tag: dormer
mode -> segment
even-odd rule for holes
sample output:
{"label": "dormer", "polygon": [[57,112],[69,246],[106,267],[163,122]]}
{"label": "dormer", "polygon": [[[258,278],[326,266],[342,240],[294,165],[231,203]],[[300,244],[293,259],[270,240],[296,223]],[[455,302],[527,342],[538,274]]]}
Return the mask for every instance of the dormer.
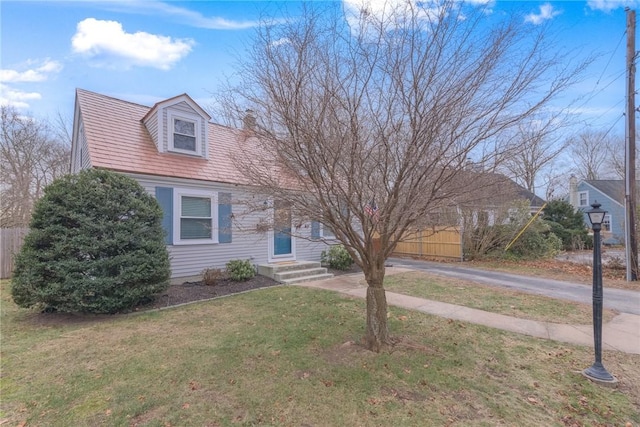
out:
{"label": "dormer", "polygon": [[211,117],[194,101],[186,93],[178,96],[156,103],[147,114],[143,117],[142,121],[159,151],[163,153],[173,153],[208,158],[208,122]]}

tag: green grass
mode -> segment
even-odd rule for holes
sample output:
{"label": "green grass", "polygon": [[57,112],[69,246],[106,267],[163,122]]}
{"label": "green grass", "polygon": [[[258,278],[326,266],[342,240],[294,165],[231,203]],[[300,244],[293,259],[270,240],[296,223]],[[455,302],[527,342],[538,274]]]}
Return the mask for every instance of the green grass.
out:
{"label": "green grass", "polygon": [[380,354],[369,353],[357,344],[364,332],[364,302],[325,291],[293,287],[279,287],[157,312],[125,316],[79,317],[41,314],[19,309],[10,301],[5,282],[2,293],[2,360],[0,425],[42,426],[225,426],[229,425],[324,426],[419,426],[436,425],[471,426],[520,425],[622,425],[640,422],[639,356],[604,352],[606,367],[620,379],[619,389],[594,386],[578,373],[593,362],[592,350],[523,336],[395,308],[390,311],[390,328],[399,344]]}
{"label": "green grass", "polygon": [[[429,299],[507,315],[521,318],[558,323],[579,324],[591,324],[593,317],[591,305],[549,298],[543,296],[483,285],[462,280],[451,279],[419,272],[410,272],[385,277],[385,287],[387,291]],[[602,318],[605,322],[610,321],[616,314],[613,310],[604,309]]]}

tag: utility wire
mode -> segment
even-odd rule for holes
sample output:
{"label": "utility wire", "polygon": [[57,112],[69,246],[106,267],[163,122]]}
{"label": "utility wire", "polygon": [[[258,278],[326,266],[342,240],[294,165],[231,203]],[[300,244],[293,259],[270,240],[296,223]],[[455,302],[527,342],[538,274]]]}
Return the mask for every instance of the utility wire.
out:
{"label": "utility wire", "polygon": [[622,35],[616,47],[609,58],[609,59],[602,72],[596,83],[596,87],[599,84],[602,77],[606,71],[606,70],[610,64],[614,56],[617,52],[621,44],[625,37],[626,33],[626,28],[625,31],[623,31]]}

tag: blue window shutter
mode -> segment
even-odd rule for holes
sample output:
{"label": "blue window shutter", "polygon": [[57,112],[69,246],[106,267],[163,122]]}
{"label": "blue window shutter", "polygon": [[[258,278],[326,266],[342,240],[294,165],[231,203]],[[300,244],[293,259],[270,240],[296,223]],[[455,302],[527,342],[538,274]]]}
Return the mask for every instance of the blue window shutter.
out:
{"label": "blue window shutter", "polygon": [[165,241],[167,245],[173,245],[173,188],[165,187],[156,187],[156,198],[163,211],[162,226],[165,232]]}
{"label": "blue window shutter", "polygon": [[320,223],[317,221],[312,221],[311,224],[311,238],[314,239],[319,239],[320,237]]}
{"label": "blue window shutter", "polygon": [[218,216],[219,236],[219,243],[232,243],[232,208],[231,193],[219,193]]}

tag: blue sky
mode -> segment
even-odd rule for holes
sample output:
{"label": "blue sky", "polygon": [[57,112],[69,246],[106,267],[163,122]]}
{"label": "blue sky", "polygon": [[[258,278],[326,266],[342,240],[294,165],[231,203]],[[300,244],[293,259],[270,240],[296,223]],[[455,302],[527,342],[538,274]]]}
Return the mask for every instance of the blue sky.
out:
{"label": "blue sky", "polygon": [[[231,73],[235,54],[240,56],[263,10],[277,17],[282,5],[274,2],[222,1],[195,1],[191,2],[142,0],[118,1],[0,1],[0,103],[13,105],[26,114],[52,119],[59,113],[71,120],[75,89],[81,88],[147,105],[186,92],[204,107],[212,102],[211,98],[225,74]],[[597,54],[597,60],[588,71],[587,79],[577,87],[574,95],[584,95],[586,100],[577,112],[589,126],[624,135],[626,28],[625,6],[635,9],[640,0],[540,1],[508,1],[472,0],[476,3],[488,3],[495,14],[510,8],[519,8],[529,26],[548,25],[559,34],[563,44],[581,55]],[[343,0],[346,6],[359,0]]]}

